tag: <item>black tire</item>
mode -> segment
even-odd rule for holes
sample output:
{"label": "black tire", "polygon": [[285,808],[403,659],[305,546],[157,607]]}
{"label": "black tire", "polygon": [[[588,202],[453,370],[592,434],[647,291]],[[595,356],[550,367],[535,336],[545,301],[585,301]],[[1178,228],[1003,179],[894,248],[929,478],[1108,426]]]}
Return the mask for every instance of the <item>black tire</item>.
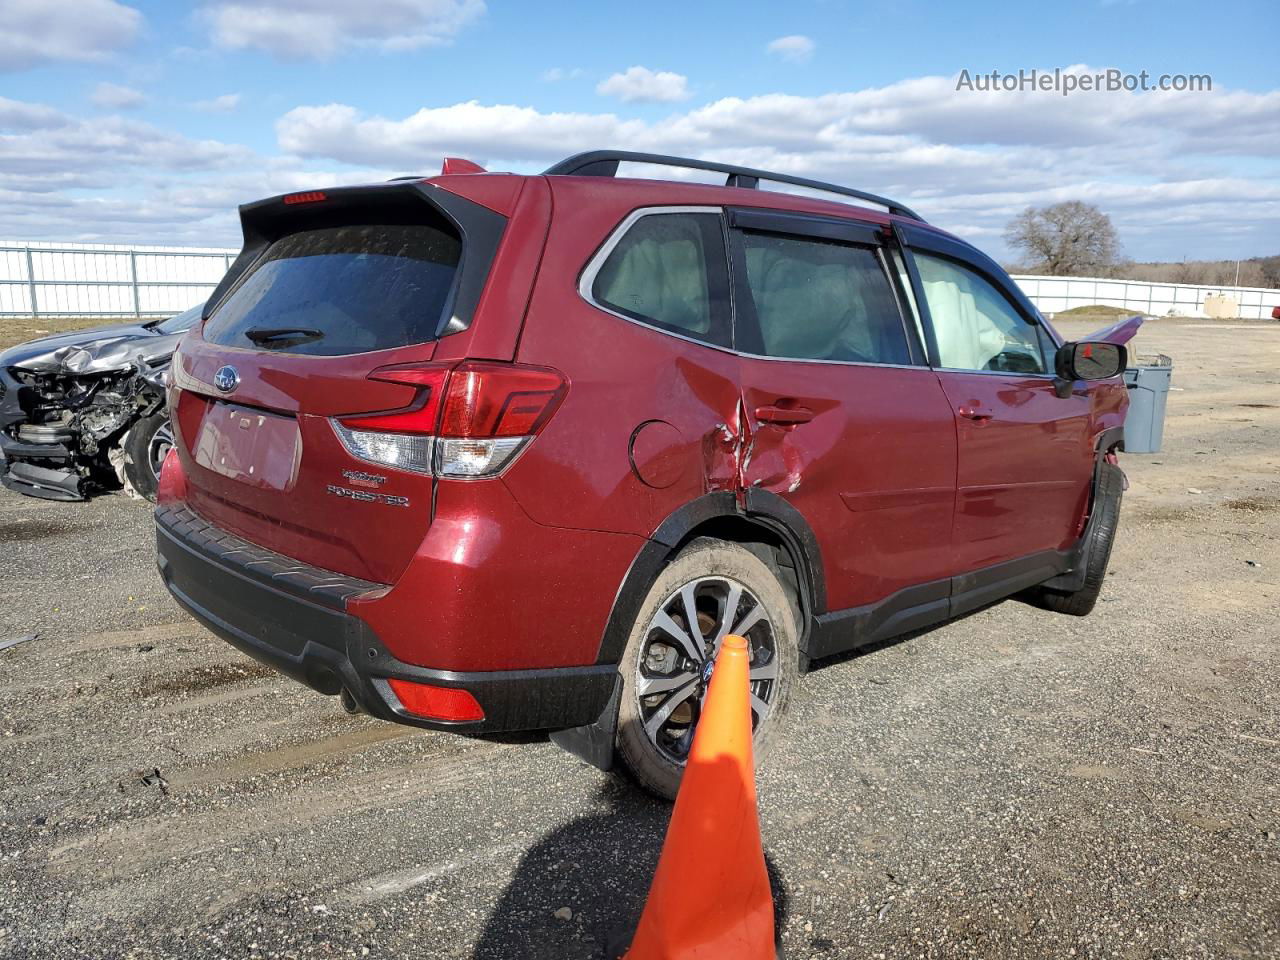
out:
{"label": "black tire", "polygon": [[[796,680],[798,663],[796,612],[777,574],[762,560],[740,544],[701,538],[686,546],[658,576],[644,600],[630,634],[620,668],[624,680],[616,746],[625,765],[640,786],[662,797],[673,800],[677,791],[707,679],[706,661],[714,657],[717,636],[742,627],[749,641],[753,674],[752,689],[764,712],[755,714],[754,756],[757,763],[767,754],[783,721]],[[692,596],[699,636],[684,634],[690,646],[702,641],[702,658],[695,661],[672,633],[660,626],[662,614],[679,628],[687,626],[687,600]],[[641,698],[640,683],[648,690],[665,684],[669,687]],[[731,599],[735,608],[727,613],[731,626],[723,626]]]}
{"label": "black tire", "polygon": [[1076,616],[1086,616],[1094,609],[1103,585],[1118,526],[1125,477],[1118,466],[1104,462],[1099,473],[1098,486],[1095,496],[1094,515],[1097,521],[1092,527],[1090,534],[1092,538],[1084,586],[1077,591],[1064,591],[1041,587],[1035,599],[1038,605],[1054,612]]}
{"label": "black tire", "polygon": [[123,461],[124,482],[137,495],[151,502],[156,502],[159,478],[159,470],[168,448],[172,446],[172,432],[167,411],[161,410],[135,423],[125,434],[121,442]]}

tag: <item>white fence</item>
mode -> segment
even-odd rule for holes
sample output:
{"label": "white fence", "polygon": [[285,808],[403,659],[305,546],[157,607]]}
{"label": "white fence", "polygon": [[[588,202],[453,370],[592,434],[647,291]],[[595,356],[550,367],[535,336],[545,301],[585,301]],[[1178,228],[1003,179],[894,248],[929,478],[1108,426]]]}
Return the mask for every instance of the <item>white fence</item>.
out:
{"label": "white fence", "polygon": [[[173,315],[207,298],[239,251],[225,248],[135,247],[100,244],[0,243],[0,316],[87,316],[116,317]],[[1109,279],[1014,276],[1015,280],[1042,312],[1051,313],[1094,304],[1111,305],[1151,315],[1205,316],[1205,298],[1219,293],[1235,300],[1240,318],[1268,319],[1274,306],[1280,306],[1280,290],[1274,289],[1159,283]]]}
{"label": "white fence", "polygon": [[239,251],[220,248],[162,247],[133,247],[102,244],[15,243],[0,241],[0,316],[86,316],[117,317],[174,315],[206,299]]}
{"label": "white fence", "polygon": [[1206,317],[1205,302],[1208,297],[1218,295],[1234,300],[1237,305],[1234,316],[1244,319],[1269,319],[1274,307],[1280,306],[1280,289],[1157,283],[1099,278],[1071,278],[1017,275],[1012,278],[1043,313],[1055,313],[1076,307],[1098,304],[1118,307],[1153,316],[1169,315]]}

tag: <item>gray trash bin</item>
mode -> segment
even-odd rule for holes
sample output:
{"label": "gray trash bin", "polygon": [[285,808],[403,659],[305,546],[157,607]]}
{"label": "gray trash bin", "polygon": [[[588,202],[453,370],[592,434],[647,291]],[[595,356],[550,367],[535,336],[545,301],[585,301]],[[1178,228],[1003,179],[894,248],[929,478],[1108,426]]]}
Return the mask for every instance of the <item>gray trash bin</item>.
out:
{"label": "gray trash bin", "polygon": [[1167,397],[1170,385],[1173,362],[1170,357],[1163,355],[1136,358],[1123,374],[1128,392],[1129,406],[1125,423],[1122,449],[1128,453],[1156,453],[1161,449]]}

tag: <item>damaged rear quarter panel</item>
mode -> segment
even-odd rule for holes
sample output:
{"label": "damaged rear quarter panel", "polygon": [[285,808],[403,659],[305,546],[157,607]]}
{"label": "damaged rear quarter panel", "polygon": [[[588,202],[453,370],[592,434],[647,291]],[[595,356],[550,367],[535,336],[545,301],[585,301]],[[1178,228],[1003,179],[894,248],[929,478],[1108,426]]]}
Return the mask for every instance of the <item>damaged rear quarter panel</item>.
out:
{"label": "damaged rear quarter panel", "polygon": [[523,509],[536,521],[550,525],[650,536],[672,512],[710,491],[737,490],[740,448],[738,358],[728,351],[690,341],[598,309],[577,294],[578,275],[600,244],[639,202],[621,189],[596,190],[590,183],[573,187],[592,194],[578,203],[561,202],[562,185],[557,184],[556,213],[523,329],[517,357],[520,362],[550,366],[562,371],[571,384],[562,406],[502,479]]}

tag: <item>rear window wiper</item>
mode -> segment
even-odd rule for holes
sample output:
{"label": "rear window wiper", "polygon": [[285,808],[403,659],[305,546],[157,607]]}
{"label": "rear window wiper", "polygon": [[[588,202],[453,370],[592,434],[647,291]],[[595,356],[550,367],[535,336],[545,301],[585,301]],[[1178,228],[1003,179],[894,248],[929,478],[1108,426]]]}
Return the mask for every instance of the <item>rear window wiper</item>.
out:
{"label": "rear window wiper", "polygon": [[244,332],[244,336],[256,345],[266,347],[291,345],[311,342],[321,339],[326,335],[321,331],[313,328],[289,327],[277,328],[252,328]]}

